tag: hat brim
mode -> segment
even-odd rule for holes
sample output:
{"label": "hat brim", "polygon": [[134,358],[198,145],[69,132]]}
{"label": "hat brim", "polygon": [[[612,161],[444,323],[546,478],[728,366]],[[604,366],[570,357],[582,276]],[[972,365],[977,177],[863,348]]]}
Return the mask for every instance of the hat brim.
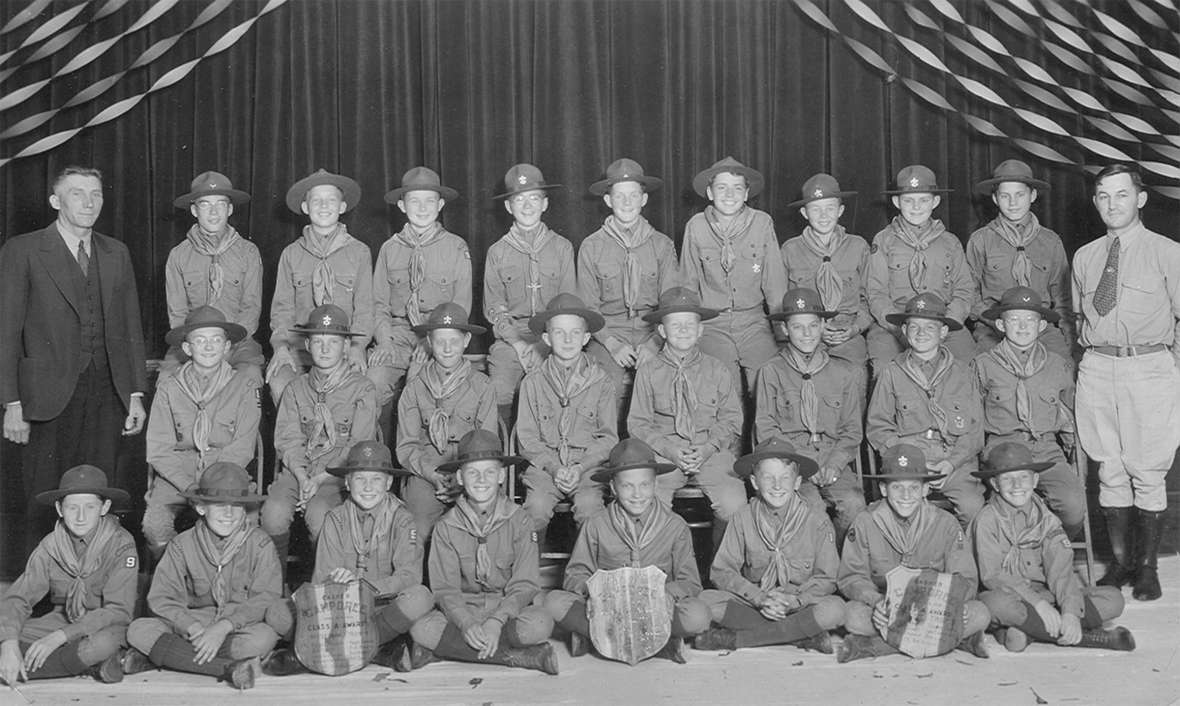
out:
{"label": "hat brim", "polygon": [[648,462],[641,463],[625,464],[613,467],[601,467],[593,471],[590,477],[592,481],[602,483],[607,483],[617,474],[624,471],[642,468],[649,468],[654,470],[656,475],[662,475],[671,472],[677,468],[676,464]]}
{"label": "hat brim", "polygon": [[844,198],[857,195],[858,191],[841,191],[827,194],[820,197],[814,197],[795,201],[787,204],[786,208],[794,208],[799,206],[803,206],[817,200],[822,200],[830,198]]}
{"label": "hat brim", "polygon": [[528,184],[503,193],[497,194],[492,197],[495,200],[508,198],[517,194],[529,191],[542,190],[550,190],[560,188],[564,185],[558,184],[550,184],[542,183],[540,184]]}
{"label": "hat brim", "polygon": [[342,331],[335,329],[328,329],[320,327],[314,327],[296,326],[289,329],[290,332],[306,336],[318,334],[338,335],[345,337],[357,337],[366,335],[360,332],[346,331]]}
{"label": "hat brim", "polygon": [[605,324],[604,317],[592,310],[585,308],[567,308],[550,311],[539,312],[530,318],[528,324],[530,330],[534,333],[540,335],[546,331],[547,322],[554,317],[562,315],[572,315],[581,317],[585,320],[589,333],[593,333],[602,329]]}
{"label": "hat brim", "polygon": [[591,194],[602,196],[609,192],[612,186],[617,183],[636,182],[642,185],[646,192],[655,191],[663,186],[663,180],[656,177],[642,175],[644,176],[630,176],[624,177],[603,179],[592,184],[588,190]]}
{"label": "hat brim", "polygon": [[1038,179],[1013,176],[1006,177],[994,177],[978,182],[974,187],[974,193],[981,195],[990,195],[996,186],[1005,182],[1015,182],[1022,183],[1040,192],[1046,192],[1050,190],[1050,185],[1046,182]]}
{"label": "hat brim", "polygon": [[800,477],[807,479],[819,472],[819,465],[812,459],[797,453],[787,453],[775,451],[764,451],[762,452],[754,452],[741,457],[735,462],[733,469],[735,474],[741,478],[748,478],[753,474],[754,470],[761,461],[774,458],[794,462],[798,467]]}
{"label": "hat brim", "polygon": [[183,342],[190,331],[203,328],[220,328],[225,332],[228,339],[231,343],[236,343],[246,338],[247,332],[243,326],[230,322],[207,322],[203,323],[186,324],[170,330],[165,336],[166,343],[171,346],[178,346]]}
{"label": "hat brim", "polygon": [[418,335],[425,335],[432,331],[440,329],[453,329],[467,332],[476,335],[480,335],[486,332],[486,328],[478,325],[468,323],[464,324],[450,323],[452,324],[438,323],[423,323],[410,327],[412,332]]}
{"label": "hat brim", "polygon": [[707,190],[718,173],[729,173],[744,177],[747,182],[747,198],[754,198],[762,192],[765,181],[763,175],[758,171],[750,167],[729,165],[720,167],[711,167],[700,172],[693,178],[693,191],[703,198],[708,198]]}
{"label": "hat brim", "polygon": [[896,189],[883,191],[882,194],[887,195],[899,195],[909,193],[930,193],[934,194],[951,193],[954,191],[948,188],[935,188],[916,188]]}
{"label": "hat brim", "polygon": [[983,311],[980,318],[993,321],[999,318],[1002,313],[1015,310],[1020,311],[1031,311],[1040,314],[1042,318],[1050,323],[1058,323],[1061,317],[1059,313],[1051,309],[1024,305],[998,305]]}
{"label": "hat brim", "polygon": [[971,475],[982,480],[987,479],[1009,472],[1025,470],[1040,473],[1053,467],[1055,464],[1051,462],[1038,462],[997,469],[980,469],[972,472]]}
{"label": "hat brim", "polygon": [[768,320],[773,321],[785,321],[790,317],[796,315],[813,314],[825,319],[835,318],[839,312],[810,309],[805,310],[794,310],[778,312],[768,316]]}
{"label": "hat brim", "polygon": [[669,314],[687,312],[696,313],[700,317],[701,321],[709,320],[717,317],[721,313],[716,310],[702,307],[683,305],[677,305],[655,310],[643,315],[643,320],[648,323],[660,323],[665,316]]}
{"label": "hat brim", "polygon": [[285,199],[286,205],[293,213],[302,214],[302,205],[308,191],[317,186],[324,185],[336,186],[343,194],[343,200],[346,205],[346,210],[353,210],[359,202],[362,194],[360,185],[354,180],[343,175],[327,174],[314,174],[298,181],[288,189]]}
{"label": "hat brim", "polygon": [[527,461],[525,458],[512,455],[505,455],[493,453],[477,453],[471,456],[442,463],[435,469],[441,473],[451,473],[456,472],[463,464],[487,460],[496,460],[505,466],[521,464]]}
{"label": "hat brim", "polygon": [[384,195],[384,201],[389,204],[394,205],[407,193],[414,191],[435,191],[443,200],[450,201],[458,200],[459,194],[455,189],[441,185],[427,185],[418,185],[404,186],[391,190]]}
{"label": "hat brim", "polygon": [[330,467],[326,468],[326,472],[334,476],[343,478],[352,472],[363,472],[367,471],[384,473],[393,477],[412,475],[412,472],[406,469],[398,468],[390,466],[381,466],[377,467],[367,466],[341,466],[339,467]]}
{"label": "hat brim", "polygon": [[936,481],[947,477],[946,474],[935,474],[927,473],[908,472],[904,473],[890,473],[864,474],[865,478],[882,481],[918,480],[926,482]]}
{"label": "hat brim", "polygon": [[898,312],[886,315],[886,321],[891,324],[900,325],[904,324],[909,318],[919,318],[938,321],[948,326],[948,330],[955,331],[963,328],[963,324],[950,317],[914,313]]}
{"label": "hat brim", "polygon": [[215,504],[249,505],[262,503],[266,498],[266,494],[250,493],[243,495],[211,495],[199,493],[199,490],[186,490],[180,495],[191,502],[197,502]]}
{"label": "hat brim", "polygon": [[237,189],[210,189],[212,190],[191,191],[174,199],[174,207],[187,210],[195,201],[203,197],[220,195],[228,197],[233,205],[239,205],[250,201],[251,197],[248,193]]}
{"label": "hat brim", "polygon": [[57,489],[38,493],[34,499],[39,503],[45,505],[52,505],[58,500],[66,496],[76,494],[93,494],[108,499],[114,504],[127,502],[130,498],[130,494],[121,489],[107,486],[103,487],[92,486],[64,489]]}

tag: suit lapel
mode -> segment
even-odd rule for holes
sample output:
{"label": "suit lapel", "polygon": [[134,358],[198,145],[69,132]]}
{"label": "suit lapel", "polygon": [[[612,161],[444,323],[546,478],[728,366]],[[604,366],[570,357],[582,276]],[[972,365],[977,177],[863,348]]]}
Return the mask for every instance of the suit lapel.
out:
{"label": "suit lapel", "polygon": [[58,288],[62,295],[76,312],[80,312],[80,304],[82,293],[79,288],[80,274],[79,265],[66,246],[54,224],[45,229],[42,236],[40,256],[48,275]]}

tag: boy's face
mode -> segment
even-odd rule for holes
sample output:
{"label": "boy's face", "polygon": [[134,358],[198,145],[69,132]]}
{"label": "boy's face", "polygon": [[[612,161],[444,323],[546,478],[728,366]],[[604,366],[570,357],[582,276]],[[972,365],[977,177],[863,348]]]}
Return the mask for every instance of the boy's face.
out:
{"label": "boy's face", "polygon": [[1037,191],[1022,182],[1001,182],[996,188],[992,195],[992,200],[997,206],[1001,215],[1007,220],[1013,222],[1019,222],[1029,213],[1032,203],[1037,199]]}
{"label": "boy's face", "polygon": [[751,483],[758,495],[766,505],[775,510],[786,505],[792,495],[799,489],[802,479],[798,473],[798,467],[796,463],[782,459],[771,458],[759,462],[751,479]]}
{"label": "boy's face", "polygon": [[1032,345],[1047,327],[1047,323],[1038,312],[1022,310],[1010,310],[1002,313],[996,321],[996,328],[1003,333],[1006,339],[1018,348],[1025,349]]}
{"label": "boy's face", "polygon": [[494,499],[506,477],[506,469],[500,461],[493,459],[468,462],[461,466],[456,475],[456,481],[462,489],[465,496],[472,502],[480,505],[488,503]]}
{"label": "boy's face", "polygon": [[307,348],[312,358],[313,365],[322,370],[332,370],[343,360],[348,343],[347,337],[334,334],[312,334],[307,341]]}
{"label": "boy's face", "polygon": [[799,210],[815,234],[826,237],[834,231],[844,211],[844,206],[838,197],[834,197],[811,201]]}
{"label": "boy's face", "polygon": [[1108,229],[1117,230],[1125,228],[1135,223],[1139,218],[1139,210],[1145,205],[1147,198],[1146,192],[1137,189],[1129,173],[1121,173],[1107,176],[1096,185],[1093,200],[1094,205]]}
{"label": "boy's face", "polygon": [[948,326],[939,321],[929,319],[912,317],[906,320],[902,328],[909,346],[916,354],[925,354],[936,350],[942,343],[950,332]]}
{"label": "boy's face", "polygon": [[546,330],[542,335],[543,341],[551,348],[551,352],[560,362],[571,362],[578,358],[591,336],[587,329],[585,321],[581,316],[566,314],[551,317],[547,323]]}
{"label": "boy's face", "polygon": [[615,218],[623,225],[628,226],[640,219],[642,209],[648,201],[648,195],[639,182],[620,182],[611,186],[610,191],[603,196],[604,202],[610,207]]}
{"label": "boy's face", "polygon": [[197,220],[199,227],[205,232],[214,234],[221,233],[228,226],[228,218],[233,212],[233,205],[229,198],[223,195],[202,196],[190,205],[190,211]]}
{"label": "boy's face", "polygon": [[347,474],[345,480],[349,493],[350,498],[362,511],[369,511],[378,505],[384,498],[391,488],[393,477],[389,474],[379,471],[354,471]]}
{"label": "boy's face", "polygon": [[245,507],[239,504],[221,503],[198,503],[194,505],[198,514],[202,516],[210,530],[220,538],[228,537],[237,530],[244,520],[246,514]]}
{"label": "boy's face", "polygon": [[314,187],[308,191],[301,207],[313,226],[324,229],[331,228],[337,224],[341,215],[346,211],[348,205],[344,200],[343,192],[338,188],[332,185],[323,184]]}
{"label": "boy's face", "polygon": [[712,202],[714,207],[722,216],[733,216],[740,212],[744,207],[748,199],[748,185],[745,177],[727,172],[722,172],[713,177],[711,184],[706,188],[707,195]]}
{"label": "boy's face", "polygon": [[694,312],[675,312],[664,316],[658,327],[660,335],[665,338],[668,346],[674,351],[682,355],[691,351],[696,345],[701,333],[701,325],[700,316]]}
{"label": "boy's face", "polygon": [[1039,480],[1037,473],[1029,470],[1017,470],[1003,473],[990,479],[993,490],[998,493],[1003,500],[1012,506],[1018,508],[1022,507],[1029,503]]}
{"label": "boy's face", "polygon": [[889,505],[897,515],[903,518],[909,518],[916,512],[924,500],[929,490],[925,482],[918,480],[896,480],[881,483],[880,488]]}
{"label": "boy's face", "polygon": [[398,208],[406,215],[409,222],[415,229],[424,230],[438,221],[439,214],[446,202],[440,194],[432,190],[413,190],[405,193],[397,203]]}
{"label": "boy's face", "polygon": [[76,537],[84,537],[91,533],[98,525],[102,517],[107,514],[111,506],[111,501],[94,494],[68,494],[56,502],[56,510],[69,532]]}
{"label": "boy's face", "polygon": [[195,366],[206,370],[210,370],[218,367],[228,354],[232,346],[223,329],[219,327],[203,327],[189,331],[181,345],[182,351],[192,359]]}
{"label": "boy's face", "polygon": [[784,323],[790,345],[803,354],[811,354],[817,349],[821,341],[824,328],[823,318],[815,314],[795,314],[788,317]]}
{"label": "boy's face", "polygon": [[431,355],[437,364],[446,370],[451,370],[462,362],[464,352],[471,338],[470,333],[457,329],[439,328],[429,332],[427,337],[430,344]]}
{"label": "boy's face", "polygon": [[656,482],[656,474],[654,469],[648,468],[633,468],[616,473],[611,480],[611,484],[616,500],[628,515],[635,517],[641,516],[651,505],[654,499]]}
{"label": "boy's face", "polygon": [[528,230],[537,226],[541,221],[543,215],[549,204],[546,193],[540,189],[522,192],[509,197],[505,202],[505,207],[512,216],[518,227]]}
{"label": "boy's face", "polygon": [[101,212],[104,199],[102,181],[97,177],[78,174],[71,174],[60,181],[54,188],[54,193],[50,195],[49,200],[52,207],[59,212],[59,217],[72,227],[83,230],[92,228]]}
{"label": "boy's face", "polygon": [[930,220],[932,212],[940,203],[940,196],[930,193],[913,192],[891,197],[893,204],[898,209],[904,220],[913,226],[920,227]]}

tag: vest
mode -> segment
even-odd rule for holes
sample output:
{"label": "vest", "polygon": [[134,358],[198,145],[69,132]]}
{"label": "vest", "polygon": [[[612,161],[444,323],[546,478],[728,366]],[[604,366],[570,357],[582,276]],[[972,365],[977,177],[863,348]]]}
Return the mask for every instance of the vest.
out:
{"label": "vest", "polygon": [[105,320],[102,308],[99,264],[99,258],[94,254],[96,243],[91,239],[91,256],[87,274],[84,278],[80,268],[75,269],[75,280],[82,293],[79,310],[80,326],[79,369],[85,371],[92,361],[97,369],[105,371],[109,366],[105,342]]}

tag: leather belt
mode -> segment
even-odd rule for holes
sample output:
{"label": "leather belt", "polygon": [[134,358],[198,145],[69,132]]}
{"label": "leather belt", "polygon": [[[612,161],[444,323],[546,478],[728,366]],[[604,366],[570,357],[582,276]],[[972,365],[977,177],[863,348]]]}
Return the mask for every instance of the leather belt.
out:
{"label": "leather belt", "polygon": [[1160,343],[1155,344],[1123,346],[1090,346],[1088,350],[1105,355],[1117,357],[1132,357],[1145,355],[1162,351],[1167,349],[1167,345]]}

